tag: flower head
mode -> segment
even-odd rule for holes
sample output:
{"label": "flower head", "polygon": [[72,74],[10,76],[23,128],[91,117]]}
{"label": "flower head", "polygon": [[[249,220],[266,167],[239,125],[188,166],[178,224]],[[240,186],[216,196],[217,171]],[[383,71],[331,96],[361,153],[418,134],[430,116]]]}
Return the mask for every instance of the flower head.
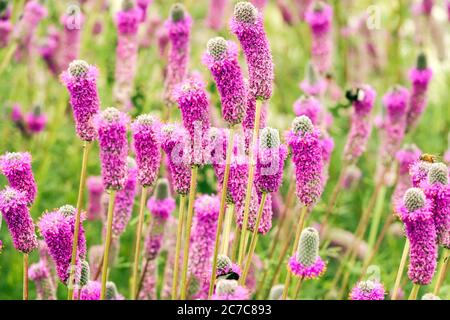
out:
{"label": "flower head", "polygon": [[239,286],[237,280],[220,279],[217,281],[215,294],[212,296],[212,300],[249,300],[249,294],[247,290],[243,287]]}
{"label": "flower head", "polygon": [[128,145],[127,136],[127,127],[129,120],[127,115],[114,108],[107,108],[95,118],[96,125],[99,138],[100,154],[102,169],[102,176],[105,189],[119,190],[123,188],[126,181]]}
{"label": "flower head", "polygon": [[96,131],[93,125],[93,118],[99,111],[100,104],[98,95],[97,84],[98,71],[96,67],[90,65],[86,62],[82,60],[74,60],[69,65],[68,69],[62,73],[61,78],[62,81],[69,91],[71,104],[75,121],[77,134],[83,141],[91,141],[95,139],[97,135]]}
{"label": "flower head", "polygon": [[27,205],[28,204],[25,192],[23,192],[7,186],[0,194],[0,210],[7,225],[14,243],[14,247],[19,251],[25,253],[29,253],[38,247],[34,224],[30,215]]}
{"label": "flower head", "polygon": [[385,290],[382,284],[376,281],[370,280],[365,281],[361,281],[357,283],[350,293],[350,300],[384,300]]}
{"label": "flower head", "polygon": [[25,193],[27,204],[29,205],[33,203],[35,199],[37,191],[37,186],[33,174],[31,164],[32,159],[30,154],[26,152],[17,152],[11,153],[7,152],[7,153],[0,157],[0,169],[7,179],[10,186],[16,189]]}
{"label": "flower head", "polygon": [[176,205],[175,200],[171,197],[170,193],[169,184],[168,180],[164,178],[160,178],[157,183],[155,192],[155,196],[149,199],[147,206],[152,215],[160,217],[163,219],[167,219],[171,213],[175,210]]}

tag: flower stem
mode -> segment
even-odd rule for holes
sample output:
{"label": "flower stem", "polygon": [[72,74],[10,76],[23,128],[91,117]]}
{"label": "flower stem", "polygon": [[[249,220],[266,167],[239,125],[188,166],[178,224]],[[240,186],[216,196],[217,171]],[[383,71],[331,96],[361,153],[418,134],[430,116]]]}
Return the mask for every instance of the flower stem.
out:
{"label": "flower stem", "polygon": [[440,288],[445,278],[446,272],[448,269],[448,262],[450,259],[450,249],[444,248],[443,257],[440,262],[440,264],[437,278],[435,286],[433,292],[434,295],[438,296],[439,294]]}
{"label": "flower stem", "polygon": [[258,211],[257,219],[255,224],[253,228],[253,231],[248,254],[243,273],[239,280],[241,284],[245,284],[245,281],[249,271],[253,254],[255,250],[258,238],[258,231],[261,220],[264,207],[267,196],[267,193],[263,193],[261,199],[261,200]]}
{"label": "flower stem", "polygon": [[225,223],[222,242],[221,243],[221,248],[220,252],[224,255],[228,255],[229,247],[229,240],[231,231],[233,215],[234,211],[234,204],[229,204],[226,211],[225,216]]}
{"label": "flower stem", "polygon": [[141,250],[141,244],[142,232],[144,220],[144,211],[146,200],[147,188],[144,186],[142,186],[141,196],[139,210],[138,223],[136,232],[135,245],[134,259],[132,275],[131,284],[131,294],[130,292],[131,299],[137,299],[137,285],[139,266],[139,259]]}
{"label": "flower stem", "polygon": [[23,300],[28,300],[28,255],[29,254],[25,253],[23,255]]}
{"label": "flower stem", "polygon": [[401,281],[405,266],[409,251],[409,241],[410,240],[406,239],[401,259],[398,271],[396,277],[392,294],[391,300],[396,300],[398,295],[398,291]]}
{"label": "flower stem", "polygon": [[[293,256],[296,252],[296,251],[299,241],[302,229],[304,224],[305,218],[307,211],[308,206],[303,206],[300,214],[299,221],[297,227],[295,238],[292,250],[292,254]],[[284,288],[282,296],[282,300],[286,300],[289,289],[291,274],[289,270],[288,270],[285,281]]]}
{"label": "flower stem", "polygon": [[[227,145],[226,157],[226,161],[223,181],[222,185],[222,189],[220,207],[216,232],[214,250],[210,283],[208,294],[208,299],[212,296],[214,289],[215,282],[216,278],[217,264],[217,259],[219,246],[220,236],[222,232],[222,226],[225,212],[227,191],[231,162],[231,158],[233,149],[234,141],[234,127],[230,127],[229,133],[230,131],[229,141]],[[225,234],[223,241],[228,241],[229,236]]]}
{"label": "flower stem", "polygon": [[173,274],[172,293],[171,297],[173,301],[177,299],[178,280],[179,262],[180,253],[182,236],[185,217],[184,216],[186,196],[184,195],[180,195],[180,199],[178,219],[177,235],[175,253],[175,260]]}
{"label": "flower stem", "polygon": [[373,247],[376,240],[376,238],[383,210],[383,206],[386,193],[386,187],[384,184],[383,186],[380,190],[380,191],[375,207],[374,214],[372,218],[369,234],[368,241],[368,246],[371,251]]}
{"label": "flower stem", "polygon": [[101,295],[100,300],[104,300],[106,292],[106,284],[108,276],[109,251],[110,249],[112,230],[113,215],[115,203],[116,190],[110,190],[109,200],[108,204],[107,223],[107,228],[104,253],[102,268],[102,274]]}
{"label": "flower stem", "polygon": [[300,290],[303,282],[303,278],[301,277],[300,279],[299,277],[295,288],[294,295],[295,296],[293,296],[295,300],[297,300],[299,295]]}
{"label": "flower stem", "polygon": [[249,171],[247,183],[245,202],[244,209],[243,219],[241,231],[241,236],[239,244],[238,263],[240,267],[242,267],[245,251],[246,238],[249,214],[250,204],[252,192],[254,178],[255,164],[255,151],[257,144],[259,133],[260,120],[261,110],[261,106],[262,102],[259,100],[256,101],[255,119],[253,131],[252,142],[249,152]]}
{"label": "flower stem", "polygon": [[67,300],[73,300],[75,273],[78,248],[79,230],[80,230],[81,216],[83,193],[85,185],[86,177],[88,156],[90,143],[84,140],[83,147],[83,153],[79,187],[78,194],[76,210],[76,218],[75,222],[72,248],[70,268],[70,272],[68,286],[68,295]]}
{"label": "flower stem", "polygon": [[420,285],[418,284],[414,284],[409,297],[408,296],[408,300],[416,300],[418,293],[420,289]]}
{"label": "flower stem", "polygon": [[193,215],[193,208],[195,200],[196,188],[197,177],[198,171],[198,166],[194,165],[191,170],[191,176],[189,196],[189,199],[187,215],[184,237],[185,236],[184,242],[183,263],[181,286],[181,299],[184,300],[186,299],[187,289],[187,276],[188,270],[189,248],[192,221]]}

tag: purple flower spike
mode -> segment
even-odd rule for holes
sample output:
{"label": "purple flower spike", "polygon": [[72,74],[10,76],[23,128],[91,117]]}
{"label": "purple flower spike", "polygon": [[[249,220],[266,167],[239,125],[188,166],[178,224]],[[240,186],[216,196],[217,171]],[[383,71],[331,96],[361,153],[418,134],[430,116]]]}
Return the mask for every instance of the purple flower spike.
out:
{"label": "purple flower spike", "polygon": [[43,113],[40,106],[36,105],[33,109],[32,112],[27,113],[25,116],[25,122],[27,129],[30,133],[36,134],[39,133],[45,129],[48,120],[46,114]]}
{"label": "purple flower spike", "polygon": [[12,29],[13,31],[13,26],[10,20],[11,19],[4,19],[0,20],[0,48],[3,48],[7,46],[9,42],[11,33]]}
{"label": "purple flower spike", "polygon": [[133,158],[128,158],[128,165],[127,176],[125,184],[123,189],[119,190],[116,195],[115,202],[113,219],[112,226],[112,236],[118,239],[125,230],[131,217],[132,212],[135,198],[137,190],[137,175],[138,175],[135,162]]}
{"label": "purple flower spike", "polygon": [[[57,275],[62,283],[66,284],[69,277],[69,270],[71,259],[75,220],[75,208],[71,206],[62,206],[59,210],[46,213],[40,218],[38,225],[40,232],[46,242],[50,255],[56,266]],[[79,277],[81,269],[81,260],[85,259],[86,251],[86,242],[82,225],[80,223],[80,228],[78,246],[78,250],[75,275]],[[84,215],[82,215],[82,219],[84,219]]]}
{"label": "purple flower spike", "polygon": [[426,107],[427,103],[427,91],[430,80],[431,81],[433,74],[432,69],[427,67],[427,60],[425,55],[422,52],[418,57],[417,62],[417,66],[410,70],[409,77],[412,84],[412,91],[411,96],[409,102],[409,108],[407,116],[407,131],[412,130],[417,124]]}
{"label": "purple flower spike", "polygon": [[436,228],[433,219],[433,214],[431,210],[430,204],[422,190],[417,188],[411,188],[406,191],[402,205],[397,210],[406,228],[406,235],[409,239],[410,245],[408,276],[413,283],[420,285],[426,285],[431,283],[433,277],[436,269],[437,249],[437,241]]}
{"label": "purple flower spike", "polygon": [[350,131],[344,151],[344,159],[349,162],[354,162],[365,152],[368,140],[372,130],[372,125],[370,119],[370,114],[375,102],[376,93],[369,85],[363,85],[355,90],[355,99],[353,102],[353,107],[354,109],[351,118],[351,126]]}
{"label": "purple flower spike", "polygon": [[108,108],[98,115],[95,119],[96,126],[98,131],[100,151],[100,155],[102,167],[102,176],[105,189],[119,190],[123,188],[126,182],[127,162],[128,147],[127,134],[127,127],[129,120],[128,116],[114,108]]}
{"label": "purple flower spike", "polygon": [[34,224],[29,212],[26,194],[23,192],[7,186],[0,194],[0,210],[7,225],[10,233],[13,240],[14,246],[20,252],[28,254],[38,247],[37,237],[36,237]]}
{"label": "purple flower spike", "polygon": [[238,2],[234,8],[234,12],[230,27],[232,32],[236,35],[239,40],[247,61],[249,77],[249,88],[252,96],[257,99],[268,100],[272,94],[272,90],[274,74],[272,56],[269,43],[264,29],[263,18],[256,8],[249,2]]}
{"label": "purple flower spike", "polygon": [[161,131],[161,146],[167,156],[168,162],[168,170],[171,176],[173,185],[176,192],[182,195],[188,195],[190,187],[191,169],[188,163],[188,151],[189,141],[188,134],[184,128],[179,125],[173,124],[166,124]]}
{"label": "purple flower spike", "polygon": [[[89,281],[86,286],[82,287],[80,295],[79,300],[100,300],[101,292],[101,283],[98,281]],[[78,297],[78,292],[76,291],[74,296]]]}
{"label": "purple flower spike", "polygon": [[79,57],[80,46],[80,42],[82,26],[84,19],[82,14],[79,9],[77,10],[73,9],[76,7],[68,7],[73,8],[72,11],[67,14],[65,14],[61,17],[60,21],[63,27],[64,32],[62,33],[60,46],[61,50],[60,57],[60,66],[64,69],[68,67],[70,63]]}
{"label": "purple flower spike", "polygon": [[56,289],[54,285],[51,273],[47,266],[48,265],[42,260],[37,263],[30,265],[28,272],[29,279],[34,282],[36,289],[36,300],[56,300]]}
{"label": "purple flower spike", "polygon": [[403,141],[406,130],[406,119],[409,96],[409,92],[405,87],[396,86],[388,92],[383,98],[383,103],[386,108],[386,116],[381,130],[382,134],[383,143],[380,150],[381,156],[385,162],[391,161],[392,158],[399,149]]}
{"label": "purple flower spike", "polygon": [[139,175],[139,183],[144,187],[152,186],[156,180],[158,173],[161,160],[160,143],[159,138],[160,124],[158,119],[150,115],[140,115],[132,125],[133,139],[134,146]]}
{"label": "purple flower spike", "polygon": [[139,8],[134,7],[132,1],[127,0],[124,1],[122,10],[117,13],[115,22],[118,32],[118,41],[116,51],[115,80],[113,92],[116,102],[122,110],[128,109],[131,107],[131,103],[130,99],[133,92],[133,84],[137,68],[138,50],[139,45],[137,36],[139,24],[141,19],[141,12]]}
{"label": "purple flower spike", "polygon": [[318,126],[319,124],[320,117],[322,110],[322,106],[320,102],[315,98],[311,96],[302,96],[295,101],[293,106],[294,112],[296,116],[300,116],[304,115],[308,117],[312,121],[313,125]]}
{"label": "purple flower spike", "polygon": [[376,281],[370,280],[362,281],[357,283],[350,293],[349,298],[351,300],[384,300],[385,290],[382,284]]}
{"label": "purple flower spike", "polygon": [[231,126],[242,122],[247,105],[247,94],[242,73],[238,61],[238,52],[236,44],[221,37],[217,37],[209,40],[207,46],[207,51],[203,58],[204,62],[210,70],[215,81],[221,97],[222,111],[223,118]]}
{"label": "purple flower spike", "polygon": [[332,48],[331,31],[333,15],[333,10],[331,6],[321,1],[318,1],[310,5],[305,15],[305,21],[309,24],[312,34],[312,46],[311,51],[313,62],[322,74],[326,73],[331,67],[331,55]]}
{"label": "purple flower spike", "polygon": [[296,190],[297,196],[302,204],[311,208],[319,199],[323,190],[323,152],[321,143],[319,139],[320,134],[318,130],[314,128],[310,119],[306,116],[302,116],[297,118],[293,121],[292,128],[286,135],[286,140],[292,151],[292,161],[294,162],[296,175]]}
{"label": "purple flower spike", "polygon": [[327,83],[325,79],[321,78],[313,64],[309,62],[306,69],[306,73],[305,78],[300,84],[300,88],[307,94],[313,96],[320,97],[324,93],[327,88]]}
{"label": "purple flower spike", "polygon": [[282,180],[284,164],[287,154],[287,149],[285,145],[281,144],[278,130],[266,126],[261,132],[260,137],[260,147],[258,152],[255,176],[255,185],[260,193],[269,193],[276,192],[280,187]]}
{"label": "purple flower spike", "polygon": [[236,280],[221,279],[217,281],[216,287],[216,291],[212,297],[212,300],[249,300],[249,293],[247,289],[239,285]]}
{"label": "purple flower spike", "polygon": [[87,216],[89,220],[95,220],[101,218],[101,198],[104,191],[104,187],[103,185],[101,176],[92,176],[87,178],[86,182],[88,193],[88,199],[89,199],[88,203]]}
{"label": "purple flower spike", "polygon": [[26,197],[27,205],[29,205],[33,203],[35,199],[37,191],[37,186],[33,174],[31,165],[32,159],[30,154],[26,152],[18,153],[8,153],[0,157],[0,169],[7,179],[10,186],[13,188],[24,192]]}
{"label": "purple flower spike", "polygon": [[211,270],[211,259],[213,254],[214,248],[215,231],[217,227],[217,222],[219,213],[220,201],[217,196],[202,195],[197,198],[194,205],[195,214],[190,242],[191,250],[190,249],[189,266],[190,270],[199,282],[200,290],[197,294],[196,298],[206,298],[208,294],[209,284],[209,277]]}
{"label": "purple flower spike", "polygon": [[431,209],[433,213],[433,218],[437,232],[438,244],[448,249],[450,248],[450,187],[448,183],[449,175],[448,167],[442,163],[435,163],[430,166],[428,174],[428,181],[425,185],[424,191],[427,198],[431,203]]}
{"label": "purple flower spike", "polygon": [[224,14],[227,5],[229,1],[227,0],[211,0],[210,2],[207,20],[206,22],[207,26],[216,31],[220,30],[223,26]]}
{"label": "purple flower spike", "polygon": [[69,91],[71,104],[75,121],[77,134],[83,141],[91,141],[95,139],[97,135],[92,122],[93,118],[99,111],[100,104],[98,94],[96,81],[97,82],[98,71],[96,67],[90,65],[86,62],[82,60],[76,60],[70,63],[68,70],[63,72],[61,76],[62,81]]}
{"label": "purple flower spike", "polygon": [[170,45],[169,59],[165,83],[164,96],[164,100],[169,104],[173,104],[176,100],[173,95],[174,94],[174,90],[178,84],[182,83],[186,76],[190,49],[189,44],[192,24],[192,20],[185,9],[181,4],[178,3],[172,6],[170,14],[171,16],[165,23],[165,28],[167,29],[171,46]]}
{"label": "purple flower spike", "polygon": [[191,156],[191,164],[200,165],[205,163],[204,154],[203,150],[207,147],[208,139],[207,139],[210,126],[209,113],[209,102],[206,93],[204,83],[200,81],[195,77],[191,77],[184,82],[176,91],[176,96],[179,108],[180,108],[183,120],[183,124],[189,134],[191,146],[190,154]]}

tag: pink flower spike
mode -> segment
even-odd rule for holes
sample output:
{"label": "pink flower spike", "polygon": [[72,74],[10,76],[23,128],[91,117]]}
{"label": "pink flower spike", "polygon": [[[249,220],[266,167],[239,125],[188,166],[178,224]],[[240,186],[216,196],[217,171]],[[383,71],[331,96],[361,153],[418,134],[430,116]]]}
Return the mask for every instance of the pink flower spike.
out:
{"label": "pink flower spike", "polygon": [[369,280],[367,281],[362,281],[357,283],[350,293],[349,300],[384,300],[385,290],[382,284],[376,281]]}

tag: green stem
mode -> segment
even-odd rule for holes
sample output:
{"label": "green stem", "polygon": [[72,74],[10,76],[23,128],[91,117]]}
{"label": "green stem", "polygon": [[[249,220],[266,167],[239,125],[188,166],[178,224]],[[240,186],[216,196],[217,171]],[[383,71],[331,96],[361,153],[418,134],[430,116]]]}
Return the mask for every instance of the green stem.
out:
{"label": "green stem", "polygon": [[418,293],[420,289],[420,285],[416,284],[414,284],[409,297],[408,300],[416,300],[417,298]]}
{"label": "green stem", "polygon": [[171,295],[172,300],[176,300],[177,296],[178,277],[179,265],[179,261],[181,245],[182,236],[185,217],[184,216],[184,212],[186,197],[185,195],[180,195],[180,199],[178,219],[177,236],[175,252],[175,261],[173,274],[172,293],[172,297]]}
{"label": "green stem", "polygon": [[369,233],[368,244],[369,251],[371,251],[373,248],[376,238],[378,232],[379,226],[381,220],[382,212],[383,207],[386,193],[386,187],[384,184],[380,190],[376,203],[374,214],[373,216]]}
{"label": "green stem", "polygon": [[448,262],[450,259],[450,249],[444,248],[443,247],[444,252],[443,253],[442,259],[441,259],[437,278],[435,286],[433,292],[434,295],[438,296],[439,294],[440,288],[445,278],[446,273],[448,269]]}
{"label": "green stem", "polygon": [[105,300],[106,292],[106,284],[108,277],[108,272],[109,254],[111,242],[112,229],[113,215],[115,205],[115,201],[116,191],[114,190],[110,190],[107,218],[107,230],[105,243],[105,247],[103,259],[102,270],[102,274],[101,293],[100,300]]}
{"label": "green stem", "polygon": [[187,291],[187,276],[188,270],[189,248],[190,237],[191,231],[191,227],[193,215],[193,210],[195,199],[197,178],[198,170],[198,166],[194,165],[191,170],[191,176],[190,187],[188,208],[186,224],[185,229],[184,249],[183,260],[183,264],[181,284],[181,299],[184,300],[186,299]]}
{"label": "green stem", "polygon": [[409,241],[410,240],[406,239],[401,259],[398,271],[396,277],[392,294],[391,300],[396,300],[398,295],[398,290],[400,285],[404,270],[407,259],[409,252]]}
{"label": "green stem", "polygon": [[89,142],[85,141],[83,143],[83,153],[79,187],[78,194],[76,210],[76,218],[75,223],[71,257],[70,272],[68,286],[68,300],[73,300],[73,296],[75,283],[75,272],[78,249],[79,229],[80,231],[81,217],[82,205],[83,193],[86,179],[87,167],[88,156],[89,150]]}
{"label": "green stem", "polygon": [[23,255],[23,300],[28,300],[28,255],[29,254],[25,253]]}

